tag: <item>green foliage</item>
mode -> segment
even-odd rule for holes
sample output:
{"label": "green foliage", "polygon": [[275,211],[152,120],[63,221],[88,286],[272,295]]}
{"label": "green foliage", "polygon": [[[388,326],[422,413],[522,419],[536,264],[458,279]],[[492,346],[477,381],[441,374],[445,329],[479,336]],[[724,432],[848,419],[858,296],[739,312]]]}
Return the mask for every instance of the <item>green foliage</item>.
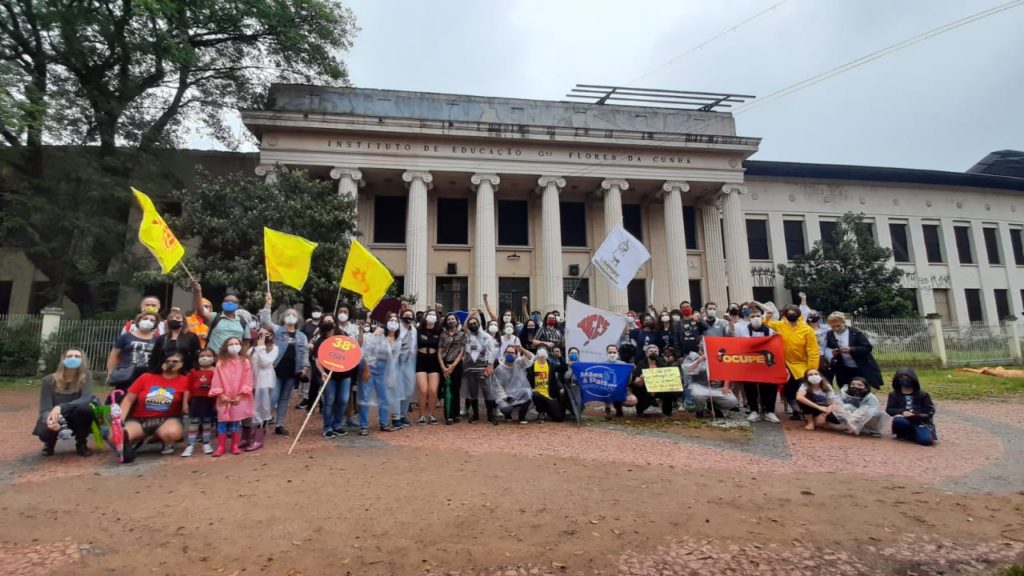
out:
{"label": "green foliage", "polygon": [[779,265],[778,270],[785,280],[785,288],[804,291],[813,307],[825,314],[835,311],[842,311],[864,317],[881,317],[910,316],[913,312],[911,304],[900,290],[900,281],[904,272],[888,264],[892,251],[877,244],[873,238],[862,214],[847,213],[837,222],[833,238],[826,242],[818,241],[806,255],[794,259],[792,265]]}
{"label": "green foliage", "polygon": [[[298,235],[319,244],[313,255],[310,275],[301,293],[280,284],[272,284],[275,302],[318,303],[327,308],[333,306],[348,248],[346,238],[356,234],[356,208],[354,199],[340,196],[332,184],[314,179],[306,171],[281,172],[275,182],[266,182],[241,173],[215,179],[201,173],[197,186],[175,192],[174,196],[184,207],[181,218],[168,218],[169,224],[179,237],[201,239],[201,247],[186,250],[185,264],[210,293],[210,287],[232,288],[240,292],[246,307],[261,307],[266,287],[266,272],[264,264],[263,227]],[[175,272],[179,281],[184,281],[184,273],[179,267]],[[143,274],[138,279],[143,284],[148,278]]]}
{"label": "green foliage", "polygon": [[8,323],[0,326],[0,372],[8,375],[19,376],[30,376],[36,373],[41,350],[40,335],[41,326],[39,322],[27,319],[14,323]]}

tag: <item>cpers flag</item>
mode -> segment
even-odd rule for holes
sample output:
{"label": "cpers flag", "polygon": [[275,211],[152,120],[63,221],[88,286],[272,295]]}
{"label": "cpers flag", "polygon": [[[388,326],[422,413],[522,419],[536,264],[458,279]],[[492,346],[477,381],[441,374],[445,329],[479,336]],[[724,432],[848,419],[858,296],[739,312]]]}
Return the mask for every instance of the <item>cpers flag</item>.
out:
{"label": "cpers flag", "polygon": [[138,233],[140,242],[149,249],[160,265],[163,274],[168,274],[178,263],[184,255],[184,248],[169,228],[164,220],[157,211],[151,199],[145,194],[133,187],[132,191],[143,213]]}
{"label": "cpers flag", "polygon": [[264,227],[265,262],[269,281],[280,282],[300,291],[308,277],[313,252],[317,244],[301,237],[277,231]]}
{"label": "cpers flag", "polygon": [[599,270],[614,284],[621,290],[626,290],[630,281],[634,278],[639,269],[651,256],[642,243],[623,228],[621,224],[617,224],[608,234],[606,238],[594,255],[591,262]]}
{"label": "cpers flag", "polygon": [[778,335],[750,338],[716,337],[705,337],[704,342],[707,358],[709,379],[715,381],[750,382],[784,384],[788,381],[788,373],[785,366],[782,337]]}
{"label": "cpers flag", "polygon": [[353,239],[351,243],[345,266],[340,283],[341,287],[357,293],[362,296],[364,306],[369,310],[373,310],[381,300],[394,280],[389,270],[358,241]]}
{"label": "cpers flag", "polygon": [[618,344],[619,340],[627,326],[632,325],[629,317],[586,305],[567,296],[566,317],[566,349],[577,348],[580,353],[580,360],[586,362],[601,362],[607,358],[606,347],[611,344]]}

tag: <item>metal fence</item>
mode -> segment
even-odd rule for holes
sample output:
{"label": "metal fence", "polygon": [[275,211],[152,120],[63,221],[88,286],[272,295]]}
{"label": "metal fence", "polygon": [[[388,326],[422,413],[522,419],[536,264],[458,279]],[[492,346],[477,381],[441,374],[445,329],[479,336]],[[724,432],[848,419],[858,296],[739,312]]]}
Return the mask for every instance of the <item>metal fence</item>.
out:
{"label": "metal fence", "polygon": [[877,361],[884,366],[910,366],[919,367],[937,365],[941,362],[932,347],[929,329],[929,321],[922,318],[856,318],[851,320],[851,324],[863,331],[873,346],[873,353]]}
{"label": "metal fence", "polygon": [[0,376],[22,376],[35,374],[41,349],[40,339],[42,326],[42,316],[38,315],[16,314],[0,315]]}
{"label": "metal fence", "polygon": [[64,350],[76,347],[85,353],[89,361],[89,368],[96,374],[106,372],[106,359],[123,326],[123,320],[75,320],[61,319],[58,328],[43,340],[43,315],[0,315],[0,376],[32,376],[38,372],[42,359],[44,370],[54,370]]}
{"label": "metal fence", "polygon": [[48,344],[48,348],[54,356],[47,359],[47,368],[54,367],[58,356],[70,348],[77,348],[83,351],[89,361],[89,366],[94,374],[106,373],[106,359],[124,325],[124,321],[118,320],[62,320],[59,329]]}
{"label": "metal fence", "polygon": [[1007,325],[992,326],[979,324],[955,325],[943,324],[943,338],[949,365],[991,364],[1007,363],[1012,360],[1010,349],[1010,337]]}

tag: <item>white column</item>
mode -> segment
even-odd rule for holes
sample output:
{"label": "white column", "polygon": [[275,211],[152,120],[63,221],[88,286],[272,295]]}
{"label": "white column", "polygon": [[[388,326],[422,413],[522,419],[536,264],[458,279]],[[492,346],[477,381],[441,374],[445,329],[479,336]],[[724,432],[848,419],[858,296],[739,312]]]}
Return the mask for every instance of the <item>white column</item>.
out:
{"label": "white column", "polygon": [[1021,285],[1018,281],[1018,266],[1016,263],[1012,245],[1012,238],[1010,234],[1010,229],[1006,221],[998,222],[1000,240],[1007,281],[1007,287],[1009,291],[1009,297],[1010,311],[1011,315],[1020,317],[1022,309],[1024,311],[1024,302],[1022,302]]}
{"label": "white column", "polygon": [[[748,191],[745,186],[736,184],[727,184],[722,187],[723,199],[723,227],[726,232],[725,245],[726,266],[730,300],[734,302],[750,301],[753,297],[750,262],[746,238],[746,228],[741,206],[740,196]],[[724,301],[719,305],[727,305]]]}
{"label": "white column", "polygon": [[534,304],[530,307],[543,312],[564,309],[563,285],[563,269],[560,212],[559,196],[566,183],[564,178],[557,176],[541,176],[538,180],[539,190],[542,196],[541,209],[542,207],[539,269],[536,275],[540,280],[538,305]]}
{"label": "white column", "polygon": [[278,170],[284,170],[279,164],[259,164],[254,170],[257,175],[264,178],[265,182],[269,184],[273,184],[276,183],[278,176]]}
{"label": "white column", "polygon": [[362,177],[362,173],[359,169],[336,166],[329,172],[332,179],[338,180],[338,192],[339,196],[350,198],[353,202],[353,212],[356,217],[355,228],[359,231],[358,214],[358,189],[364,185]]}
{"label": "white column", "polygon": [[494,196],[501,178],[495,174],[473,174],[470,180],[476,191],[475,241],[474,246],[473,288],[474,292],[470,297],[470,302],[478,302],[484,293],[490,298],[497,299],[495,208]]}
{"label": "white column", "polygon": [[427,233],[428,209],[427,192],[432,186],[433,177],[429,172],[417,171],[405,171],[402,176],[403,181],[407,183],[409,190],[407,213],[406,252],[406,265],[404,290],[406,294],[414,295],[417,299],[417,304],[420,308],[433,304],[426,301],[428,294],[428,237]]}
{"label": "white column", "polygon": [[667,252],[668,278],[668,303],[672,306],[677,306],[681,301],[690,301],[685,224],[683,213],[682,195],[690,190],[688,183],[681,181],[667,181],[662,186],[662,194],[664,202],[664,223]]}
{"label": "white column", "polygon": [[701,207],[704,241],[707,292],[709,301],[714,301],[722,306],[726,305],[728,299],[726,291],[726,275],[724,251],[722,241],[722,230],[719,209],[716,204],[709,204]]}
{"label": "white column", "polygon": [[[623,179],[604,179],[601,183],[598,192],[604,199],[603,207],[604,211],[604,229],[606,237],[614,226],[623,222],[621,193],[629,189],[629,183]],[[607,306],[610,311],[622,314],[628,313],[628,296],[626,291],[620,289],[610,281],[602,274],[598,274],[600,280],[605,286],[607,297]]]}

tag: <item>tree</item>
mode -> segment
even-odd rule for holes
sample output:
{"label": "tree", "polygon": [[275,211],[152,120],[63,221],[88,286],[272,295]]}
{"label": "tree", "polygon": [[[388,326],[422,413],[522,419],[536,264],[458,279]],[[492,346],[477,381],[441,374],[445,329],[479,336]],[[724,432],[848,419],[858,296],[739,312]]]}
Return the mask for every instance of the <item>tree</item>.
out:
{"label": "tree", "polygon": [[[204,292],[213,294],[229,288],[239,291],[244,306],[261,306],[266,288],[266,270],[264,264],[263,227],[298,235],[319,244],[313,254],[310,275],[301,293],[280,284],[272,284],[275,301],[307,304],[319,303],[328,308],[334,304],[349,244],[347,239],[356,234],[356,204],[353,198],[340,196],[335,186],[313,178],[305,171],[282,171],[274,182],[267,182],[242,174],[213,178],[201,173],[196,186],[173,192],[174,199],[182,203],[182,216],[167,218],[168,224],[186,246],[185,265],[204,284]],[[150,270],[136,274],[140,284],[160,279],[158,271]],[[180,266],[174,270],[175,279],[187,286],[187,278]]]}
{"label": "tree", "polygon": [[893,252],[877,244],[872,236],[869,223],[864,222],[864,215],[848,212],[837,221],[833,236],[816,242],[808,253],[794,259],[792,265],[779,265],[778,270],[785,280],[785,287],[791,290],[801,290],[807,293],[810,303],[824,314],[834,311],[844,311],[859,316],[879,317],[908,316],[914,312],[912,306],[900,289],[900,280],[905,272],[888,264]]}
{"label": "tree", "polygon": [[[11,150],[5,161],[12,169],[1,185],[3,216],[0,231],[5,245],[25,249],[32,262],[49,277],[57,296],[68,296],[86,308],[95,297],[91,274],[109,270],[124,243],[109,251],[114,239],[125,237],[125,218],[131,198],[127,192],[130,176],[139,165],[158,164],[152,154],[181,144],[187,128],[204,129],[220,142],[235,145],[225,120],[233,110],[263,106],[270,82],[347,83],[347,73],[339,54],[350,46],[356,28],[352,14],[336,0],[194,0],[137,2],[107,0],[59,1],[0,0],[0,140]],[[57,180],[53,163],[44,158],[44,144],[99,145],[85,173],[71,182]],[[53,223],[65,220],[67,206],[75,206],[80,226],[55,234]],[[89,247],[85,270],[68,259],[84,245]]]}

